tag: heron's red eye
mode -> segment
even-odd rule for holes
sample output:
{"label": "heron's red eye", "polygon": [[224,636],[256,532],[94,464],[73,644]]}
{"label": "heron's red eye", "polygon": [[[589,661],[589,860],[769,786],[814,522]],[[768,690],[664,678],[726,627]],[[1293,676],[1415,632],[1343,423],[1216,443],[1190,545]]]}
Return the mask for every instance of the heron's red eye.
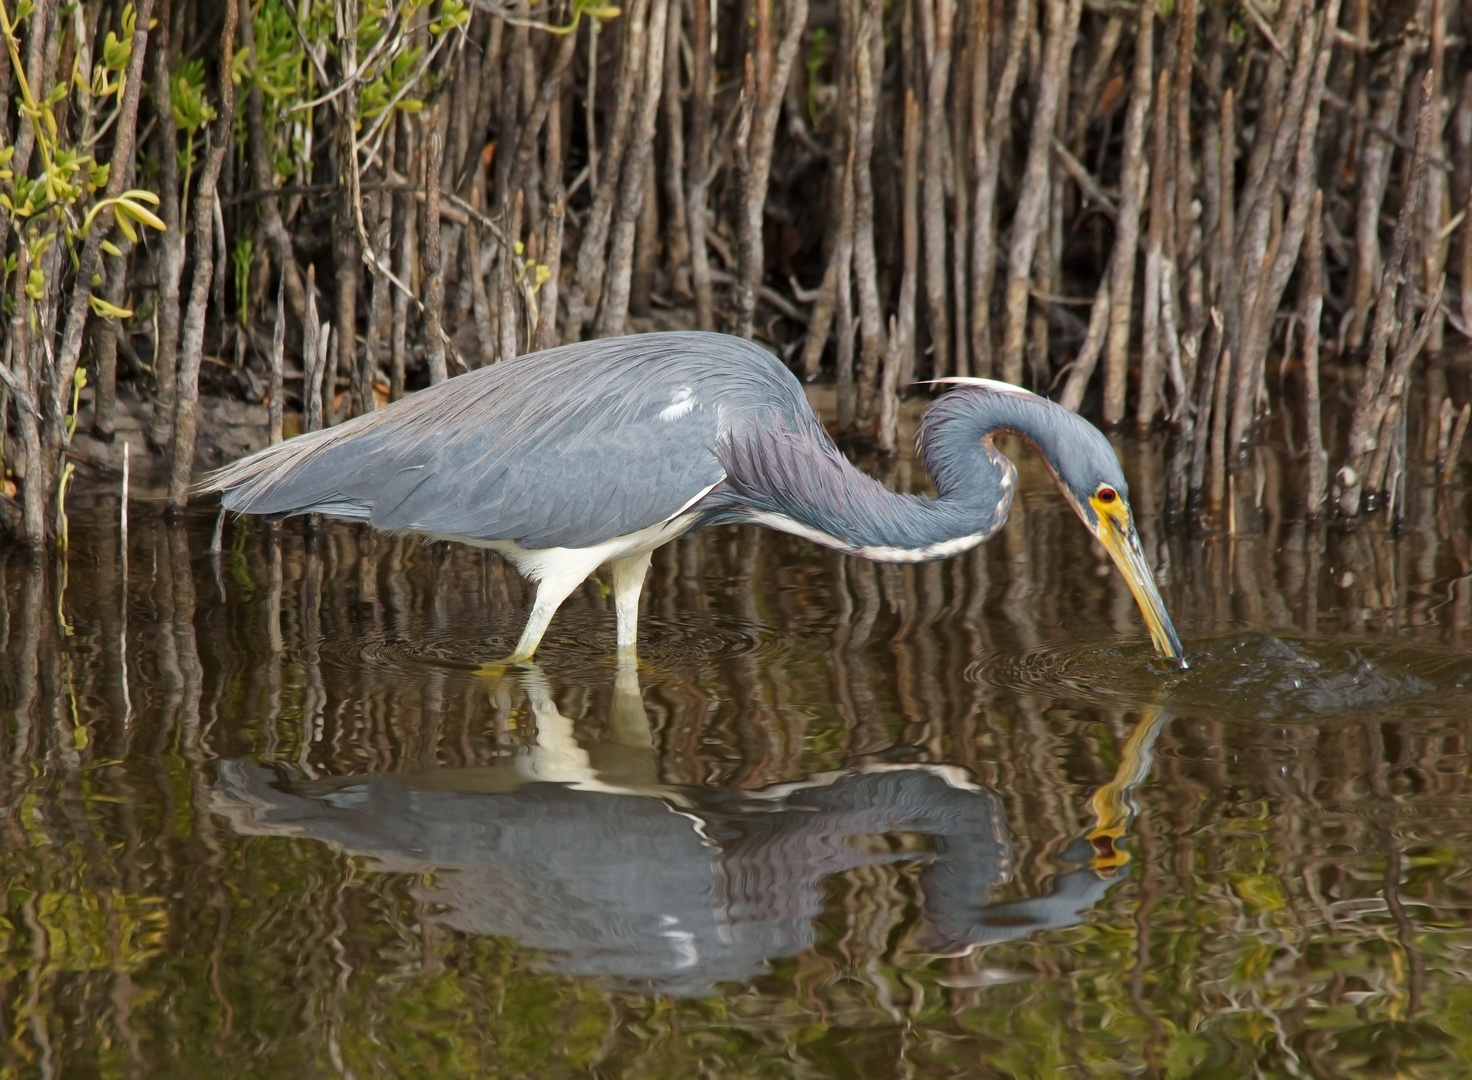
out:
{"label": "heron's red eye", "polygon": [[1117,494],[1114,489],[1107,487],[1101,487],[1097,493],[1097,497],[1100,502],[1106,503],[1111,503],[1117,498]]}

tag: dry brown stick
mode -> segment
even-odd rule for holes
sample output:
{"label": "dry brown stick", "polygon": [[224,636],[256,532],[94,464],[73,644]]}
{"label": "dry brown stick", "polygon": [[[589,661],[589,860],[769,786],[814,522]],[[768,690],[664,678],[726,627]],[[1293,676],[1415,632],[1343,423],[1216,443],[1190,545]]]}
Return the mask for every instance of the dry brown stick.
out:
{"label": "dry brown stick", "polygon": [[684,195],[685,156],[683,111],[680,73],[683,3],[672,2],[667,16],[663,105],[666,148],[664,179],[665,210],[668,216],[666,226],[667,264],[671,283],[677,293],[688,294],[688,265],[690,257],[690,236]]}
{"label": "dry brown stick", "polygon": [[[1242,339],[1238,384],[1230,437],[1232,454],[1240,454],[1255,411],[1253,400],[1261,392],[1272,322],[1298,258],[1311,204],[1318,165],[1317,142],[1321,100],[1334,44],[1334,29],[1338,21],[1339,0],[1330,0],[1322,15],[1317,48],[1300,111],[1294,121],[1295,144],[1293,185],[1289,197],[1288,212],[1266,273],[1260,276]],[[1305,21],[1305,37],[1314,25],[1312,16]]]}
{"label": "dry brown stick", "polygon": [[[973,161],[976,189],[973,203],[971,249],[971,352],[974,372],[988,376],[994,369],[990,309],[996,265],[996,205],[1002,153],[1011,131],[1013,99],[1032,21],[1032,0],[1018,0],[1007,37],[1005,58],[983,138],[979,119],[987,114],[987,99],[973,97],[973,113],[978,119]],[[983,89],[973,83],[974,94]]]}
{"label": "dry brown stick", "polygon": [[916,303],[918,290],[920,225],[919,214],[920,109],[913,89],[906,87],[904,114],[905,127],[902,148],[902,250],[903,266],[899,292],[897,315],[890,318],[888,346],[884,362],[878,443],[884,453],[896,453],[900,393],[913,377],[915,366]]}
{"label": "dry brown stick", "polygon": [[1458,416],[1445,453],[1441,457],[1438,475],[1441,484],[1446,485],[1452,481],[1460,458],[1460,452],[1469,424],[1472,419],[1472,402],[1463,405]]}
{"label": "dry brown stick", "polygon": [[[357,81],[347,74],[357,70],[356,34],[350,33],[342,36],[340,46],[345,88],[333,101],[335,117],[334,132],[337,148],[338,187],[332,227],[332,245],[336,291],[335,316],[338,349],[327,380],[326,421],[329,426],[337,423],[353,412],[357,379],[352,378],[358,367],[356,330],[363,249],[366,239],[360,232],[362,194],[356,143],[356,127],[361,97]],[[358,19],[358,0],[337,0],[344,25],[357,27]],[[350,379],[351,390],[345,395],[344,408],[340,414],[336,406],[336,372],[341,372]]]}
{"label": "dry brown stick", "polygon": [[233,146],[235,96],[233,74],[234,40],[238,15],[238,0],[227,0],[220,36],[219,85],[217,93],[217,116],[209,131],[205,164],[199,178],[194,207],[194,234],[196,238],[193,279],[181,335],[168,505],[175,514],[183,511],[187,500],[196,446],[198,379],[203,350],[206,309],[214,267],[211,238],[217,184],[226,152]]}
{"label": "dry brown stick", "polygon": [[839,207],[839,228],[834,257],[837,268],[835,277],[836,329],[837,420],[840,433],[850,433],[854,425],[853,361],[854,324],[852,308],[851,274],[854,244],[855,198],[853,176],[855,154],[852,112],[846,121],[849,130],[846,142],[848,148],[842,176]]}
{"label": "dry brown stick", "polygon": [[1308,222],[1306,271],[1302,291],[1302,303],[1305,436],[1307,461],[1305,510],[1310,520],[1322,516],[1327,503],[1327,457],[1323,441],[1319,371],[1320,361],[1320,332],[1324,295],[1324,265],[1322,225],[1323,203],[1322,191],[1315,189]]}
{"label": "dry brown stick", "polygon": [[1399,289],[1405,287],[1405,265],[1414,222],[1417,214],[1431,136],[1430,131],[1431,114],[1426,100],[1430,93],[1430,75],[1429,71],[1422,85],[1422,102],[1418,114],[1416,148],[1412,158],[1406,196],[1396,221],[1390,253],[1382,274],[1371,327],[1364,375],[1358,390],[1348,437],[1345,462],[1335,477],[1335,499],[1339,513],[1355,517],[1360,511],[1368,458],[1375,448],[1383,413],[1377,407],[1384,381],[1388,346]]}
{"label": "dry brown stick", "polygon": [[1208,502],[1213,512],[1219,511],[1226,494],[1226,439],[1228,408],[1228,391],[1232,367],[1230,349],[1223,347],[1215,375],[1210,433],[1210,481]]}
{"label": "dry brown stick", "polygon": [[268,436],[270,445],[276,445],[284,440],[284,398],[285,300],[285,275],[278,276],[278,284],[270,361],[268,391]]}
{"label": "dry brown stick", "polygon": [[[1242,191],[1235,254],[1238,283],[1239,321],[1228,325],[1229,341],[1237,358],[1230,446],[1236,451],[1251,420],[1258,386],[1253,380],[1252,349],[1246,340],[1253,332],[1254,314],[1266,271],[1275,217],[1275,197],[1289,162],[1306,101],[1316,53],[1313,15],[1298,21],[1293,70],[1280,105],[1272,114],[1276,124],[1261,124],[1248,162],[1249,178]],[[1285,3],[1284,19],[1290,14]],[[1271,57],[1270,68],[1278,59]]]}
{"label": "dry brown stick", "polygon": [[883,73],[882,12],[880,0],[859,0],[853,53],[855,132],[853,167],[854,207],[853,271],[859,318],[859,363],[856,378],[856,421],[864,427],[876,423],[881,362],[887,347],[880,304],[874,230],[875,198],[871,171],[876,109],[876,86]]}
{"label": "dry brown stick", "polygon": [[430,385],[438,385],[448,378],[445,344],[443,327],[444,285],[441,255],[440,186],[438,179],[443,168],[444,138],[442,127],[442,105],[437,101],[427,117],[427,145],[424,159],[426,194],[424,205],[423,249],[422,262],[424,277],[424,345]]}
{"label": "dry brown stick", "polygon": [[[1432,284],[1441,276],[1447,257],[1447,238],[1442,234],[1446,208],[1444,202],[1446,179],[1441,170],[1428,168],[1422,202],[1424,216],[1423,235],[1421,239],[1421,281],[1423,290],[1430,291]],[[1430,17],[1430,66],[1433,85],[1430,108],[1434,111],[1431,122],[1432,143],[1428,151],[1428,160],[1441,160],[1444,156],[1442,101],[1446,39],[1446,0],[1433,0]],[[1432,354],[1442,352],[1445,318],[1439,307],[1435,312],[1427,347]]]}
{"label": "dry brown stick", "polygon": [[520,354],[520,319],[518,315],[519,300],[517,285],[518,274],[525,273],[522,256],[517,255],[515,246],[522,234],[525,208],[525,190],[518,186],[512,193],[510,203],[502,220],[513,246],[502,250],[498,268],[498,345],[496,359],[508,360]]}
{"label": "dry brown stick", "polygon": [[1189,410],[1189,378],[1195,374],[1183,365],[1182,358],[1183,345],[1175,312],[1175,266],[1171,259],[1162,259],[1160,265],[1160,289],[1161,333],[1166,359],[1165,369],[1175,398],[1175,404],[1165,416],[1166,421],[1175,421],[1183,413]]}
{"label": "dry brown stick", "polygon": [[[1191,87],[1195,68],[1197,11],[1196,0],[1180,0],[1177,4],[1178,35],[1173,93],[1171,100],[1174,124],[1175,174],[1174,247],[1176,266],[1186,268],[1194,262],[1197,253],[1191,250],[1190,237],[1194,191],[1191,146]],[[1198,314],[1187,310],[1188,318]]]}
{"label": "dry brown stick", "polygon": [[[26,460],[28,475],[21,491],[22,505],[21,539],[32,546],[40,546],[46,538],[46,504],[49,490],[41,447],[39,410],[36,401],[38,386],[31,370],[29,333],[25,311],[18,311],[9,321],[10,371],[0,366],[0,372],[6,372],[6,380],[16,415],[20,446]],[[29,262],[25,245],[18,248],[17,273],[27,273]]]}
{"label": "dry brown stick", "polygon": [[[0,364],[0,381],[5,383],[15,413],[26,470],[22,492],[21,539],[33,547],[43,544],[47,535],[48,505],[56,470],[63,467],[59,447],[42,448],[47,435],[43,427],[56,425],[60,411],[58,387],[49,381],[44,349],[36,349],[31,334],[32,324],[39,322],[37,305],[28,287],[32,269],[31,244],[18,241],[11,256],[17,261],[10,277],[10,306],[13,313],[7,345],[9,364]],[[41,3],[32,14],[24,66],[28,82],[38,99],[45,101],[52,91],[58,47],[57,4]],[[19,128],[9,164],[15,176],[29,176],[29,161],[36,144],[36,116],[18,109]],[[0,215],[0,254],[9,235],[10,215]],[[45,261],[39,268],[43,281],[47,281]],[[43,296],[56,293],[54,284],[48,291],[43,285]]]}
{"label": "dry brown stick", "polygon": [[156,327],[153,362],[154,388],[148,440],[156,449],[163,449],[171,442],[180,314],[180,281],[184,258],[184,239],[180,211],[180,182],[177,153],[177,138],[170,85],[173,62],[171,36],[171,0],[161,0],[156,32],[158,39],[153,55],[154,63],[153,86],[159,164],[159,215],[166,229],[156,242]]}
{"label": "dry brown stick", "polygon": [[[799,368],[803,379],[809,381],[816,377],[833,327],[838,305],[839,239],[845,227],[843,193],[851,183],[846,164],[853,153],[850,109],[836,111],[833,137],[828,156],[831,163],[825,194],[824,246],[825,268],[820,284],[814,292]],[[853,4],[841,1],[836,7],[837,36],[836,57],[852,56],[857,17]],[[854,64],[840,61],[837,66],[838,101],[847,103],[854,99]],[[910,21],[907,6],[901,13],[902,40],[908,40]]]}
{"label": "dry brown stick", "polygon": [[924,175],[922,179],[923,287],[932,352],[933,376],[953,375],[948,291],[947,250],[950,230],[947,223],[944,186],[946,149],[950,141],[946,108],[954,30],[955,8],[953,0],[916,0],[927,72],[925,106]]}
{"label": "dry brown stick", "polygon": [[1110,218],[1117,218],[1118,207],[1115,201],[1102,187],[1086,168],[1056,136],[1053,141],[1053,149],[1068,175],[1072,178],[1089,201]]}
{"label": "dry brown stick", "polygon": [[[258,79],[250,79],[246,105],[247,123],[247,151],[251,172],[251,179],[259,194],[266,196],[259,200],[258,214],[263,232],[279,271],[284,274],[288,300],[296,317],[304,318],[305,301],[300,272],[296,264],[291,238],[282,219],[278,199],[273,193],[276,185],[266,139],[264,123],[264,96]],[[254,19],[248,18],[240,21],[241,43],[251,55],[251,62],[256,63],[255,50]]]}
{"label": "dry brown stick", "polygon": [[[737,280],[733,298],[736,334],[748,338],[752,336],[757,295],[764,266],[762,235],[763,214],[771,170],[773,148],[785,91],[807,22],[808,0],[787,0],[783,33],[770,74],[770,85],[765,85],[758,73],[746,158],[742,174],[741,201],[737,222]],[[763,63],[764,53],[758,49],[758,62]]]}
{"label": "dry brown stick", "polygon": [[[897,351],[896,392],[902,392],[914,379],[916,367],[915,342],[917,323],[916,305],[918,292],[920,231],[919,208],[919,167],[921,147],[920,106],[912,87],[905,88],[902,136],[901,234],[902,268],[896,315],[890,334],[891,351]],[[891,421],[887,412],[881,419],[880,443],[885,452],[892,452],[893,435],[890,429]],[[890,409],[890,398],[887,391],[882,400],[883,409]],[[897,399],[893,423],[897,423]],[[888,381],[888,367],[884,376]]]}
{"label": "dry brown stick", "polygon": [[1088,34],[1087,39],[1097,42],[1095,54],[1075,99],[1088,105],[1074,111],[1072,122],[1069,126],[1066,145],[1073,156],[1083,154],[1086,135],[1096,114],[1094,104],[1099,102],[1104,87],[1113,67],[1113,62],[1123,35],[1125,20],[1121,13],[1110,12],[1102,30],[1096,36]]}
{"label": "dry brown stick", "polygon": [[1106,424],[1116,425],[1123,420],[1126,406],[1127,370],[1132,304],[1142,191],[1142,175],[1145,170],[1143,147],[1153,79],[1153,33],[1154,5],[1146,3],[1140,6],[1135,44],[1136,50],[1131,82],[1131,96],[1126,117],[1122,158],[1120,207],[1114,243],[1115,253],[1110,266],[1110,311],[1104,358],[1104,402],[1103,417]]}
{"label": "dry brown stick", "polygon": [[[1355,103],[1346,100],[1338,94],[1329,89],[1324,96],[1324,104],[1335,111],[1346,114],[1343,120],[1355,129],[1373,134],[1395,147],[1410,153],[1414,147],[1413,141],[1405,139],[1393,128],[1385,127],[1363,117]],[[1454,163],[1439,157],[1428,157],[1428,168],[1448,173],[1456,173],[1457,167]],[[1336,42],[1342,42],[1342,38],[1336,37]]]}
{"label": "dry brown stick", "polygon": [[618,202],[615,207],[609,246],[607,271],[595,334],[600,337],[618,336],[624,332],[629,304],[637,223],[643,209],[649,178],[665,65],[663,52],[666,40],[666,20],[671,0],[652,0],[649,8],[644,51],[645,67],[640,80],[641,90],[627,151],[624,156]]}
{"label": "dry brown stick", "polygon": [[1169,514],[1179,514],[1184,511],[1189,497],[1188,487],[1192,453],[1195,437],[1194,395],[1196,374],[1195,362],[1188,350],[1195,347],[1194,343],[1180,340],[1175,309],[1174,264],[1166,259],[1162,264],[1161,318],[1175,402],[1166,419],[1173,429],[1167,463],[1166,509]]}
{"label": "dry brown stick", "polygon": [[1464,75],[1452,125],[1454,145],[1455,172],[1453,179],[1453,190],[1461,208],[1462,223],[1457,233],[1459,246],[1460,310],[1462,327],[1472,329],[1472,70]]}
{"label": "dry brown stick", "polygon": [[[1232,411],[1229,423],[1228,446],[1234,468],[1255,418],[1263,389],[1256,361],[1257,340],[1270,332],[1273,313],[1263,297],[1268,269],[1280,253],[1269,246],[1282,240],[1282,232],[1274,233],[1277,205],[1275,197],[1288,161],[1288,147],[1298,130],[1316,54],[1313,15],[1299,23],[1292,74],[1285,92],[1270,150],[1261,156],[1261,168],[1243,189],[1234,270],[1237,277],[1238,319],[1228,324],[1228,340],[1236,360],[1233,376]],[[1249,169],[1258,164],[1257,152],[1267,137],[1264,127],[1255,143]]]}
{"label": "dry brown stick", "polygon": [[320,359],[324,354],[322,338],[327,336],[328,325],[320,321],[316,298],[315,264],[308,263],[307,270],[305,319],[302,338],[302,352],[303,386],[302,391],[303,431],[310,432],[322,429],[322,376],[325,365]]}
{"label": "dry brown stick", "polygon": [[1191,437],[1189,475],[1185,490],[1177,493],[1176,508],[1182,512],[1186,509],[1192,496],[1200,494],[1205,489],[1209,447],[1214,426],[1213,406],[1223,344],[1224,321],[1219,309],[1212,307],[1208,313],[1209,334],[1206,340],[1206,352],[1197,368],[1197,379],[1194,403],[1194,415],[1190,417]]}
{"label": "dry brown stick", "polygon": [[[699,329],[714,329],[714,298],[706,236],[706,194],[709,182],[712,121],[713,68],[710,48],[711,10],[716,0],[691,0],[692,17],[691,22],[692,49],[691,72],[691,136],[685,183],[686,215],[690,236],[691,282],[696,302],[696,324]],[[804,368],[809,377],[816,372],[816,360],[810,373]],[[810,348],[815,335],[810,328],[809,338]]]}
{"label": "dry brown stick", "polygon": [[[493,165],[493,191],[492,208],[497,219],[503,214],[510,201],[514,175],[524,159],[523,139],[519,136],[512,142],[512,132],[520,132],[520,122],[523,111],[521,94],[525,77],[530,74],[534,62],[531,55],[529,28],[524,24],[511,26],[510,40],[505,46],[506,52],[500,86],[500,109],[499,128],[506,145],[501,146]],[[529,7],[527,0],[514,0],[520,12],[525,13]],[[447,178],[441,174],[441,182],[453,187],[453,177]],[[456,162],[455,154],[448,154],[452,164]]]}
{"label": "dry brown stick", "polygon": [[633,127],[644,65],[648,6],[652,0],[632,0],[623,13],[623,38],[610,131],[599,156],[600,177],[584,221],[573,280],[567,300],[568,335],[576,340],[597,312],[605,275],[607,243],[628,141]]}
{"label": "dry brown stick", "polygon": [[[957,95],[967,94],[966,119],[963,129],[959,118],[955,151],[956,184],[967,186],[974,197],[986,156],[990,115],[989,102],[994,4],[1005,10],[1006,0],[976,0],[970,5],[969,42],[970,62],[969,85],[957,78]],[[974,312],[979,300],[979,283],[975,280],[976,237],[984,231],[990,233],[993,226],[990,218],[983,223],[971,206],[966,218],[960,219],[961,228],[954,239],[957,263],[966,259],[966,292],[957,294],[957,309],[964,303],[966,315],[957,319],[956,338],[967,337],[969,368],[974,375],[983,364],[983,375],[990,374],[992,356],[989,349],[984,355],[978,354]],[[902,373],[902,386],[914,378],[913,335],[904,358],[905,369]],[[907,70],[914,65],[903,56],[905,40],[902,37],[902,72],[907,94],[913,94],[914,81]],[[903,135],[910,136],[907,99]],[[907,19],[901,26],[908,29],[911,23]]]}
{"label": "dry brown stick", "polygon": [[390,283],[379,262],[387,259],[392,235],[394,194],[386,191],[377,194],[375,231],[371,239],[375,258],[370,266],[371,280],[370,301],[366,321],[365,346],[361,363],[357,373],[357,390],[361,412],[373,412],[377,407],[375,391],[380,351],[392,304]]}
{"label": "dry brown stick", "polygon": [[[570,33],[556,38],[556,48],[539,83],[536,93],[529,103],[526,117],[518,122],[519,131],[511,175],[516,176],[525,173],[550,112],[554,98],[561,93],[564,76],[570,65],[576,49],[577,36]],[[517,59],[513,51],[513,62]]]}
{"label": "dry brown stick", "polygon": [[[138,108],[142,88],[148,29],[154,0],[139,0],[137,7],[137,25],[131,41],[132,49],[116,121],[111,160],[114,164],[102,195],[103,202],[121,196],[126,181],[130,179]],[[83,332],[89,313],[93,277],[99,264],[102,242],[107,238],[113,222],[113,212],[109,207],[97,212],[83,243],[77,270],[76,285],[70,296],[56,361],[58,382],[65,388],[71,385],[81,353]]]}
{"label": "dry brown stick", "polygon": [[1170,92],[1172,73],[1167,67],[1160,72],[1157,82],[1152,128],[1152,153],[1150,177],[1150,217],[1147,231],[1141,337],[1142,341],[1139,388],[1135,421],[1138,431],[1146,431],[1154,421],[1164,380],[1161,359],[1160,330],[1162,263],[1168,257],[1164,249],[1171,226],[1167,219],[1171,202],[1171,125]]}
{"label": "dry brown stick", "polygon": [[1082,6],[1081,0],[1046,0],[1046,32],[1039,86],[1039,98],[1035,105],[1029,148],[1020,185],[1019,201],[1013,218],[1004,301],[1005,321],[1000,363],[1003,381],[1021,383],[1027,327],[1028,291],[1038,239],[1048,201],[1051,154],[1060,99],[1076,37]]}
{"label": "dry brown stick", "polygon": [[[1428,294],[1422,295],[1410,284],[1410,265],[1407,261],[1407,281],[1403,282],[1397,319],[1398,326],[1394,351],[1382,382],[1377,404],[1382,410],[1388,403],[1405,400],[1408,395],[1412,367],[1424,350],[1438,318],[1442,312],[1442,301],[1446,285],[1445,274],[1438,278]],[[1415,310],[1420,307],[1420,318],[1415,317]]]}
{"label": "dry brown stick", "polygon": [[[1257,124],[1246,167],[1246,174],[1237,221],[1239,233],[1233,240],[1239,251],[1247,246],[1244,237],[1257,220],[1257,203],[1264,198],[1270,200],[1274,189],[1267,174],[1275,163],[1280,169],[1287,158],[1291,139],[1292,123],[1284,120],[1298,111],[1283,101],[1285,92],[1292,95],[1289,69],[1300,68],[1305,79],[1308,68],[1307,41],[1300,35],[1294,56],[1280,47],[1267,56],[1267,67],[1260,92]],[[1305,0],[1287,0],[1280,6],[1278,28],[1282,40],[1293,48]]]}
{"label": "dry brown stick", "polygon": [[[1445,283],[1444,275],[1434,287],[1419,318],[1412,327],[1409,317],[1411,305],[1406,301],[1401,306],[1406,317],[1402,320],[1395,353],[1376,401],[1375,410],[1379,417],[1379,433],[1365,482],[1366,488],[1375,495],[1390,493],[1392,514],[1396,503],[1393,493],[1404,484],[1403,471],[1406,459],[1404,451],[1406,418],[1405,405],[1408,392],[1411,369],[1424,350],[1438,316]],[[1408,294],[1411,288],[1408,281],[1401,286]]]}
{"label": "dry brown stick", "polygon": [[950,201],[950,213],[953,224],[948,242],[950,254],[950,283],[953,371],[964,378],[971,375],[968,268],[970,255],[964,223],[970,221],[969,174],[966,166],[970,136],[970,96],[966,90],[972,84],[971,68],[976,62],[978,52],[984,52],[966,32],[968,19],[974,19],[977,13],[962,7],[955,19],[957,28],[953,33],[953,71],[951,81],[951,116],[947,126],[948,144],[945,157],[944,189]]}
{"label": "dry brown stick", "polygon": [[[463,253],[463,271],[471,285],[472,317],[476,326],[476,334],[480,355],[468,365],[473,369],[496,361],[498,353],[498,336],[486,282],[486,270],[482,258],[482,241],[477,219],[473,216],[467,216],[465,228],[465,241]],[[472,205],[478,209],[481,204],[480,195],[484,189],[483,182],[475,183],[471,191]]]}
{"label": "dry brown stick", "polygon": [[[1365,137],[1356,178],[1358,192],[1355,223],[1355,259],[1348,302],[1349,312],[1345,341],[1350,349],[1358,348],[1364,340],[1376,292],[1376,283],[1382,274],[1379,234],[1381,213],[1390,175],[1394,146],[1379,137]],[[1386,85],[1372,119],[1373,126],[1395,130],[1402,109],[1403,94],[1410,77],[1411,66],[1419,49],[1419,42],[1415,35],[1407,35],[1396,52]],[[1432,0],[1419,0],[1417,18],[1424,19]]]}
{"label": "dry brown stick", "polygon": [[[1103,349],[1110,321],[1111,301],[1109,292],[1112,266],[1112,261],[1099,286],[1092,304],[1085,337],[1077,355],[1070,365],[1068,377],[1059,400],[1064,407],[1074,411],[1078,411]],[[1117,249],[1113,258],[1119,258]]]}
{"label": "dry brown stick", "polygon": [[1216,173],[1207,178],[1215,195],[1217,222],[1211,248],[1213,254],[1214,298],[1223,323],[1222,331],[1227,340],[1234,340],[1240,316],[1237,267],[1234,258],[1236,191],[1236,153],[1235,92],[1230,86],[1223,94],[1219,115],[1219,152]]}
{"label": "dry brown stick", "polygon": [[[417,247],[417,207],[411,194],[406,191],[396,191],[394,197],[395,229],[394,233],[395,267],[399,279],[412,290],[414,283],[411,279],[415,262],[414,254]],[[393,296],[390,350],[390,401],[397,401],[403,396],[405,388],[408,348],[409,291],[396,289]],[[407,114],[401,114],[395,121],[398,126],[398,140],[399,170],[406,176],[419,176],[421,171],[415,166],[415,132],[418,124]]]}
{"label": "dry brown stick", "polygon": [[[119,320],[108,320],[95,328],[94,353],[97,381],[94,397],[93,433],[104,442],[111,443],[115,436],[117,399],[116,395],[118,336],[125,332]],[[116,307],[122,307],[126,295],[130,256],[134,246],[124,238],[118,246],[121,252],[108,267],[103,296],[106,301]]]}
{"label": "dry brown stick", "polygon": [[547,120],[547,137],[544,144],[543,184],[546,207],[542,250],[547,272],[540,294],[538,320],[533,348],[539,350],[553,347],[558,343],[557,324],[566,200],[566,188],[563,177],[563,151],[562,104],[563,92],[560,88],[550,104]]}

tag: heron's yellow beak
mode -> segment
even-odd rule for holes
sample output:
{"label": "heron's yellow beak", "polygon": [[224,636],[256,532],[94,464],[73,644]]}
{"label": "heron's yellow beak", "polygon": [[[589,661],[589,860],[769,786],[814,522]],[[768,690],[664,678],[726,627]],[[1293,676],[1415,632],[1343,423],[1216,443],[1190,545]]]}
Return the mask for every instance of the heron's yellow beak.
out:
{"label": "heron's yellow beak", "polygon": [[1180,639],[1166,610],[1143,550],[1130,511],[1121,498],[1108,503],[1092,497],[1089,502],[1098,522],[1094,531],[1127,583],[1140,609],[1158,653],[1164,657],[1176,660],[1185,666],[1184,653]]}

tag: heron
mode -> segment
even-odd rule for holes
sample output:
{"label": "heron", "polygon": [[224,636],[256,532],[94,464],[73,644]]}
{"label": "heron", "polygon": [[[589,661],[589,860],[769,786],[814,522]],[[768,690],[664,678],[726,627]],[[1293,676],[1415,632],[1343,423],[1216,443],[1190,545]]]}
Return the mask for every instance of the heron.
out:
{"label": "heron", "polygon": [[658,332],[568,344],[475,369],[343,423],[265,448],[207,476],[196,490],[220,493],[223,509],[277,519],[312,513],[368,524],[378,530],[460,542],[498,552],[537,587],[533,607],[509,662],[530,661],[562,601],[603,564],[611,566],[619,654],[635,656],[640,592],[655,549],[698,528],[742,522],[783,531],[847,554],[881,562],[917,563],[957,556],[992,538],[1006,521],[1016,490],[1017,467],[994,445],[997,435],[1012,433],[1038,452],[1068,503],[1112,558],[1135,597],[1158,654],[1183,663],[1183,650],[1138,538],[1119,461],[1102,432],[1071,411],[1017,386],[988,379],[954,378],[922,417],[916,445],[937,491],[934,497],[896,493],[851,464],[814,414],[800,382],[774,355],[748,340],[712,332]]}

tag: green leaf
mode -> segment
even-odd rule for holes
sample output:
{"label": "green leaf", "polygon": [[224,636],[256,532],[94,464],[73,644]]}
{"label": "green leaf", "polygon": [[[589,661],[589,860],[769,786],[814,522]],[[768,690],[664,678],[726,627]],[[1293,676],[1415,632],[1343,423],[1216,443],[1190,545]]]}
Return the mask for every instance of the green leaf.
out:
{"label": "green leaf", "polygon": [[119,319],[132,318],[133,310],[119,307],[110,303],[104,299],[93,294],[89,296],[89,302],[95,314],[103,318],[115,318]]}

